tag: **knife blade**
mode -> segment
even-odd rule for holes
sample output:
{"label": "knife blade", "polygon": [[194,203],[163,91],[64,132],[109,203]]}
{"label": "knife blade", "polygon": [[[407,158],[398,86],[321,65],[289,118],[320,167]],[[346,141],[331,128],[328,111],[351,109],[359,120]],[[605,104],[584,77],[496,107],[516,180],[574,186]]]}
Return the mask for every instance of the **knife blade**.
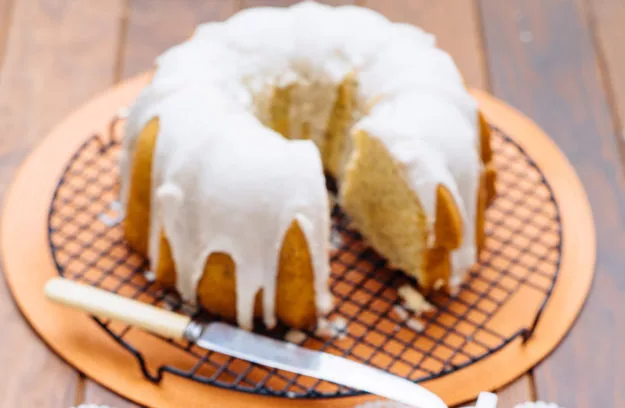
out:
{"label": "knife blade", "polygon": [[291,343],[276,340],[237,328],[220,322],[206,324],[196,342],[197,346],[266,366],[296,373],[331,382],[391,399],[409,406],[421,408],[448,408],[440,398],[422,386],[386,372],[348,359],[327,353],[312,350],[297,346]]}
{"label": "knife blade", "polygon": [[53,278],[47,282],[44,291],[46,296],[53,301],[88,312],[95,316],[108,318],[124,322],[165,337],[184,338],[203,348],[266,366],[320,379],[381,396],[415,408],[448,408],[441,398],[420,385],[378,369],[335,355],[305,348],[257,334],[219,322],[205,324],[193,321],[189,317],[117,295],[97,288],[61,278]]}

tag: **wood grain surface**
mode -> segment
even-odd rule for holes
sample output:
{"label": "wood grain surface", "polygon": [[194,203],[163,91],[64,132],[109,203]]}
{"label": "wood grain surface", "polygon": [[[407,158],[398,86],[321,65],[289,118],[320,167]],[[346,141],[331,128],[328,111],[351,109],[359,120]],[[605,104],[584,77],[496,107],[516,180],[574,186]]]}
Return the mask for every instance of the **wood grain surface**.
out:
{"label": "wood grain surface", "polygon": [[578,0],[481,0],[482,17],[493,93],[515,106],[532,118],[556,141],[574,165],[588,193],[595,217],[598,239],[598,253],[597,272],[592,293],[576,325],[561,346],[534,371],[538,398],[556,401],[566,407],[625,407],[624,367],[625,363],[625,277],[622,270],[625,263],[625,186],[622,157],[619,150],[620,135],[614,132],[616,120],[612,115],[596,51],[586,9]]}
{"label": "wood grain surface", "polygon": [[119,396],[98,384],[92,381],[86,380],[83,377],[81,378],[84,382],[84,392],[78,396],[80,402],[93,404],[104,405],[113,408],[132,408],[137,407],[137,405]]}
{"label": "wood grain surface", "polygon": [[[625,407],[625,326],[625,275],[620,270],[625,264],[625,182],[623,176],[625,101],[625,63],[625,4],[620,0],[326,0],[330,4],[361,4],[380,11],[392,20],[417,24],[437,35],[439,45],[453,56],[470,86],[489,90],[536,120],[558,143],[577,169],[590,196],[595,213],[599,240],[598,274],[593,293],[577,325],[559,349],[536,368],[534,379],[528,374],[499,392],[501,408],[535,397],[555,401],[566,407]],[[81,103],[113,84],[152,67],[155,56],[189,36],[198,23],[223,20],[240,8],[264,5],[289,5],[293,0],[110,0],[106,2],[95,0],[0,0],[0,199],[20,162],[51,127]],[[120,408],[135,406],[89,380],[85,380],[48,350],[22,320],[2,280],[0,287],[0,367],[0,400],[5,407],[24,406],[66,408],[77,402],[92,402]]]}
{"label": "wood grain surface", "polygon": [[127,11],[127,18],[125,22],[127,26],[127,38],[120,48],[120,54],[121,67],[119,79],[125,79],[152,68],[156,57],[172,46],[181,42],[192,35],[196,25],[206,22],[223,20],[233,14],[239,8],[236,0],[210,0],[206,1],[188,0],[173,1],[169,0],[130,0]]}
{"label": "wood grain surface", "polygon": [[533,387],[532,378],[531,374],[527,374],[516,381],[503,388],[497,392],[499,399],[499,408],[509,408],[513,407],[517,404],[529,401],[533,401],[535,397]]}
{"label": "wood grain surface", "polygon": [[477,4],[472,0],[396,0],[390,1],[368,0],[361,0],[362,5],[369,7],[382,13],[392,21],[405,22],[415,24],[436,35],[438,45],[449,53],[454,58],[468,85],[475,88],[486,89],[488,81],[483,58],[483,49],[481,37],[481,23],[478,17]]}
{"label": "wood grain surface", "polygon": [[0,68],[2,64],[6,43],[8,38],[8,34],[11,22],[13,0],[0,0]]}
{"label": "wood grain surface", "polygon": [[[283,7],[288,6],[294,4],[298,2],[298,0],[240,0],[239,6],[243,9],[253,7],[266,6]],[[335,6],[336,6],[357,4],[359,0],[320,0],[317,2]]]}
{"label": "wood grain surface", "polygon": [[[34,145],[64,116],[94,95],[113,84],[113,67],[115,62],[122,2],[116,0],[104,2],[89,0],[80,2],[49,0],[15,0],[10,8],[7,1],[0,2],[0,12],[10,11],[10,15],[0,15],[0,22],[10,20],[9,24],[0,26],[0,41],[6,33],[0,77],[0,197],[4,196],[8,184],[16,168]],[[3,279],[0,288],[0,320],[3,326],[0,335],[0,405],[8,407],[43,407],[66,408],[78,402],[79,378],[78,374],[48,350],[24,322],[12,301]]]}
{"label": "wood grain surface", "polygon": [[584,0],[584,10],[587,14],[588,24],[592,31],[593,41],[601,71],[605,91],[612,108],[612,116],[614,124],[615,133],[621,144],[621,150],[625,156],[625,112],[625,54],[625,49],[623,45],[625,17],[625,2],[618,0]]}

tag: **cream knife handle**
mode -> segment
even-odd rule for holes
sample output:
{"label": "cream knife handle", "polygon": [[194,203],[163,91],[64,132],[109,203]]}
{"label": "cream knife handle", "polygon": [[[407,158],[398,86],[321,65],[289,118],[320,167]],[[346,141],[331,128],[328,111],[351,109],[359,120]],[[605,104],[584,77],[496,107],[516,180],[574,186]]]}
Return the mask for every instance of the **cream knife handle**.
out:
{"label": "cream knife handle", "polygon": [[165,337],[180,339],[184,337],[185,330],[191,321],[189,317],[117,295],[104,290],[82,284],[62,278],[53,278],[46,283],[44,291],[47,297],[56,302],[85,311],[95,316],[108,318],[126,323]]}

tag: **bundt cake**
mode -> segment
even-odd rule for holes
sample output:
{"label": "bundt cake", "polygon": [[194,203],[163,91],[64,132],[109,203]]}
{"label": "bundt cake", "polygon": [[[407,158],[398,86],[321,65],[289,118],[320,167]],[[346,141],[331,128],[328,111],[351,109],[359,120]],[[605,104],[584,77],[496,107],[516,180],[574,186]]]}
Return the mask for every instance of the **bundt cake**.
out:
{"label": "bundt cake", "polygon": [[308,1],[286,8],[259,8],[242,11],[226,21],[200,25],[190,39],[159,56],[152,79],[135,102],[128,117],[121,155],[121,200],[125,210],[124,233],[130,245],[148,258],[158,281],[177,288],[182,297],[249,329],[256,315],[270,328],[279,320],[295,328],[310,326],[332,306],[328,287],[330,211],[324,172],[337,180],[339,204],[369,244],[394,265],[417,279],[423,289],[456,286],[474,263],[484,240],[484,208],[494,193],[489,131],[450,56],[435,46],[434,37],[413,26],[393,23],[373,11],[355,6],[331,7]]}

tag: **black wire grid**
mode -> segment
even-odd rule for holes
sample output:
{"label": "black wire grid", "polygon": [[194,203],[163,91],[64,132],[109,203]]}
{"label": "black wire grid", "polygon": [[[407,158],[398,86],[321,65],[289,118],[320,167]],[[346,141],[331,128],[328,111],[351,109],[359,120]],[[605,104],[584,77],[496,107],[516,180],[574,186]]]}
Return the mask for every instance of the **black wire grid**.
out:
{"label": "black wire grid", "polygon": [[[423,331],[414,325],[414,319],[404,320],[394,309],[399,303],[396,289],[404,283],[416,284],[399,271],[389,269],[383,259],[366,247],[358,233],[348,228],[348,221],[337,206],[333,211],[331,291],[335,297],[335,306],[328,320],[343,323],[330,338],[320,337],[313,330],[296,335],[299,344],[342,356],[380,368],[417,382],[428,380],[454,372],[494,353],[518,339],[523,342],[529,340],[551,294],[559,269],[562,239],[559,212],[550,187],[537,166],[514,141],[493,127],[494,160],[498,173],[498,195],[487,211],[486,220],[487,242],[479,263],[468,275],[456,296],[437,294],[428,299],[437,307],[435,311],[422,317]],[[94,135],[75,153],[57,187],[49,213],[49,242],[59,273],[65,277],[186,314],[201,320],[216,319],[181,302],[175,294],[150,280],[147,261],[130,249],[124,242],[121,224],[115,222],[115,202],[118,196],[118,157],[121,136],[117,118],[111,123],[110,136]],[[140,368],[147,379],[158,383],[165,373],[182,376],[199,382],[242,391],[295,398],[314,398],[356,395],[357,391],[325,382],[253,364],[199,348],[195,345],[147,334],[133,327],[103,319],[93,318],[109,335],[136,357]],[[182,354],[184,363],[174,364],[170,360],[148,356],[142,347],[146,335],[152,341],[165,342]],[[503,309],[521,295],[527,316],[515,316],[519,325],[513,330],[499,324]],[[267,334],[282,339],[288,329],[280,328]]]}

